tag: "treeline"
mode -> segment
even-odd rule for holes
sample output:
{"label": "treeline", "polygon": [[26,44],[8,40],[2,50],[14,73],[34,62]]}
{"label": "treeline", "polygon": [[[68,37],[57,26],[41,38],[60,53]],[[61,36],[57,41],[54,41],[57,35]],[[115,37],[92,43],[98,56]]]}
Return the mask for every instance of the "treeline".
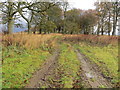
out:
{"label": "treeline", "polygon": [[6,24],[7,26],[7,32],[8,34],[12,34],[14,29],[14,26],[21,27],[21,24],[17,22],[22,18],[27,22],[27,28],[28,28],[27,32],[36,34],[37,33],[41,34],[44,33],[44,34],[49,33],[53,33],[72,34],[93,34],[102,35],[106,34],[110,35],[111,32],[113,36],[114,35],[115,35],[117,24],[118,26],[118,19],[120,15],[120,13],[119,0],[117,0],[114,2],[97,2],[95,3],[96,9],[94,10],[87,10],[75,9],[68,10],[69,8],[69,3],[61,0],[57,0],[48,2],[11,2],[11,0],[7,0],[6,2],[1,2],[0,5],[1,8],[0,9],[2,13],[2,24]]}

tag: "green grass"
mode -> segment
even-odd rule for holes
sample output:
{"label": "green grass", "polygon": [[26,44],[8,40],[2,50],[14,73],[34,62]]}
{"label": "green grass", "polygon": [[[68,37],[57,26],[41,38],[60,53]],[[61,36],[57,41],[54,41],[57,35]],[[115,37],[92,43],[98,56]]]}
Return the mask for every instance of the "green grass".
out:
{"label": "green grass", "polygon": [[110,45],[102,47],[98,46],[93,46],[83,43],[78,44],[80,45],[76,45],[76,48],[79,48],[82,53],[84,54],[91,60],[98,65],[105,76],[113,78],[111,82],[114,83],[118,82],[118,46],[114,46]]}
{"label": "green grass", "polygon": [[48,51],[44,51],[39,48],[40,49],[32,49],[34,50],[20,48],[11,46],[7,48],[4,48],[3,46],[3,64],[2,69],[3,75],[2,73],[3,81],[3,88],[20,88],[24,86],[25,86],[26,83],[28,83],[28,80],[36,70],[40,68],[40,67],[45,61],[50,54]]}
{"label": "green grass", "polygon": [[77,58],[76,54],[73,49],[69,44],[62,44],[61,47],[61,53],[59,59],[59,63],[58,61],[60,70],[62,73],[61,80],[62,82],[61,83],[63,84],[63,88],[72,88],[74,83],[73,79],[74,81],[77,77],[77,73],[79,72],[80,66],[80,62]]}

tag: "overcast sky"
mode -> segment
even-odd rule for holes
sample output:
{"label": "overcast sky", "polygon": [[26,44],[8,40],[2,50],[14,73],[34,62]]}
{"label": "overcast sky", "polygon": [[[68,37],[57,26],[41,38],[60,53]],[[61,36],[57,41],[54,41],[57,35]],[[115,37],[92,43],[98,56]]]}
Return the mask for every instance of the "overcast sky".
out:
{"label": "overcast sky", "polygon": [[70,2],[71,8],[77,8],[85,10],[91,9],[95,9],[94,2],[97,0],[67,0]]}

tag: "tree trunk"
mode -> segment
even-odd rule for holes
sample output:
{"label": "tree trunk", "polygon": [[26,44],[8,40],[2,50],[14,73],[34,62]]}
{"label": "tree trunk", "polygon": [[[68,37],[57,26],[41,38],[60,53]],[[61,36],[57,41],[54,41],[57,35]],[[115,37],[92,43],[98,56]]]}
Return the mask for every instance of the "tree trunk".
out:
{"label": "tree trunk", "polygon": [[56,28],[54,28],[54,33],[56,33]]}
{"label": "tree trunk", "polygon": [[33,31],[33,34],[36,34],[36,31]]}
{"label": "tree trunk", "polygon": [[58,27],[58,33],[62,32],[61,31],[61,27]]}
{"label": "tree trunk", "polygon": [[37,25],[36,24],[33,30],[33,33],[36,34],[37,29]]}
{"label": "tree trunk", "polygon": [[47,33],[45,29],[44,32],[45,35]]}
{"label": "tree trunk", "polygon": [[116,26],[117,22],[116,19],[113,24],[113,30],[112,35],[115,35],[116,30]]}
{"label": "tree trunk", "polygon": [[98,36],[100,32],[100,23],[98,21],[97,33]]}
{"label": "tree trunk", "polygon": [[105,34],[104,33],[103,26],[102,24],[101,31],[101,35]]}
{"label": "tree trunk", "polygon": [[31,32],[30,28],[31,28],[29,21],[28,24],[28,34],[32,33]]}
{"label": "tree trunk", "polygon": [[110,12],[109,10],[109,16],[108,27],[108,34],[110,37],[111,27],[111,19],[110,21],[111,17]]}
{"label": "tree trunk", "polygon": [[71,31],[70,34],[73,34],[73,31]]}
{"label": "tree trunk", "polygon": [[116,1],[117,2],[113,3],[114,9],[113,22],[113,30],[112,35],[115,35],[116,29],[116,25],[118,20],[119,12],[119,6],[118,8],[119,4],[118,1],[120,0]]}
{"label": "tree trunk", "polygon": [[109,37],[110,36],[110,32],[108,32]]}
{"label": "tree trunk", "polygon": [[93,36],[94,32],[94,26],[91,26],[91,33]]}
{"label": "tree trunk", "polygon": [[42,31],[40,27],[39,32],[39,34],[42,34]]}
{"label": "tree trunk", "polygon": [[101,35],[105,34],[104,33],[104,27],[103,29],[104,25],[103,26],[104,21],[103,18],[104,20],[104,15],[101,21],[102,25],[101,26]]}
{"label": "tree trunk", "polygon": [[11,18],[8,22],[8,34],[12,34],[14,29],[14,20],[12,19]]}

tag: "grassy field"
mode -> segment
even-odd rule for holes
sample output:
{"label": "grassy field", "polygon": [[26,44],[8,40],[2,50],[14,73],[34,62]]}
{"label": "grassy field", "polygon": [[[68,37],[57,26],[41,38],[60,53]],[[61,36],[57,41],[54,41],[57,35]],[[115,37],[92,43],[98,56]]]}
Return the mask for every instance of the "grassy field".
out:
{"label": "grassy field", "polygon": [[81,80],[80,73],[81,64],[77,57],[76,51],[74,50],[79,49],[81,53],[82,53],[94,63],[98,66],[103,75],[111,81],[111,83],[115,84],[119,83],[118,76],[118,45],[117,43],[118,37],[116,36],[111,37],[107,36],[102,36],[82,35],[64,35],[58,34],[38,35],[17,34],[12,34],[14,35],[4,35],[2,41],[2,79],[3,88],[19,88],[23,87],[28,83],[34,72],[41,68],[41,67],[49,58],[55,50],[59,47],[60,51],[60,53],[58,59],[58,65],[56,68],[57,72],[56,73],[60,75],[59,81],[60,85],[60,88],[71,88],[75,87],[74,84],[77,84],[77,87],[82,87],[80,82],[76,83],[77,80]]}

